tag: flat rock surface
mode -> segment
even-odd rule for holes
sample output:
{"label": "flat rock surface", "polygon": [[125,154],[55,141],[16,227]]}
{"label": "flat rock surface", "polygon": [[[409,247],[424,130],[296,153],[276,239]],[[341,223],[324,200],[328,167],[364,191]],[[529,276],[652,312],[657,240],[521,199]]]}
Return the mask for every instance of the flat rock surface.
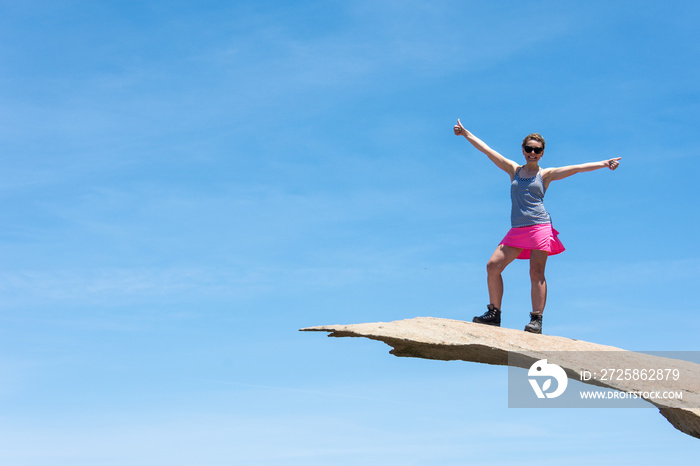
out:
{"label": "flat rock surface", "polygon": [[331,337],[363,337],[384,342],[393,348],[390,352],[396,356],[444,360],[459,360],[496,365],[512,365],[527,368],[537,360],[544,359],[563,368],[569,378],[580,380],[582,371],[604,368],[646,369],[652,368],[677,369],[683,375],[676,380],[667,377],[659,381],[626,379],[622,376],[603,381],[597,380],[583,381],[594,385],[629,392],[683,391],[683,399],[648,399],[673,426],[687,434],[700,439],[700,365],[690,362],[624,350],[619,348],[556,336],[531,334],[523,331],[454,320],[429,317],[418,318],[389,322],[318,326],[301,329],[301,331],[329,332]]}

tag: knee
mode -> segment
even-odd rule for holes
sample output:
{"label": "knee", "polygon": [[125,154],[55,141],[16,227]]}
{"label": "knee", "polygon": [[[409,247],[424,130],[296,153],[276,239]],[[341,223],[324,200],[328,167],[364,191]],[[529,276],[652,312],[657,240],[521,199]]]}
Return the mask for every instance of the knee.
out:
{"label": "knee", "polygon": [[504,268],[500,261],[493,260],[489,260],[486,267],[487,269],[487,273],[490,275],[495,274],[499,274],[503,271],[505,267]]}
{"label": "knee", "polygon": [[545,273],[544,268],[535,267],[531,267],[530,270],[530,277],[532,282],[544,282],[545,280]]}

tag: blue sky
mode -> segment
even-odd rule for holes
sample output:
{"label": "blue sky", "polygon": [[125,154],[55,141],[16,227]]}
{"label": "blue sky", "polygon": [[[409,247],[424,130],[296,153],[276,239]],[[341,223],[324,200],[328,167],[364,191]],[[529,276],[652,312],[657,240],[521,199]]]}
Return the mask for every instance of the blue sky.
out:
{"label": "blue sky", "polygon": [[[548,140],[543,167],[622,157],[621,168],[578,175],[551,185],[545,201],[568,251],[549,260],[545,332],[640,351],[696,351],[700,319],[694,290],[700,275],[697,247],[697,188],[700,109],[699,7],[692,2],[438,2],[2,1],[0,5],[0,197],[0,404],[0,460],[11,465],[232,464],[557,464],[686,462],[697,455],[697,440],[677,432],[653,409],[507,409],[507,369],[466,363],[394,358],[382,343],[297,332],[306,326],[397,320],[422,315],[467,320],[486,309],[485,262],[509,227],[508,177],[451,131],[456,119],[502,154],[519,161],[521,138],[536,130]],[[526,324],[530,305],[526,262],[516,262],[506,271],[503,325],[516,329]]]}

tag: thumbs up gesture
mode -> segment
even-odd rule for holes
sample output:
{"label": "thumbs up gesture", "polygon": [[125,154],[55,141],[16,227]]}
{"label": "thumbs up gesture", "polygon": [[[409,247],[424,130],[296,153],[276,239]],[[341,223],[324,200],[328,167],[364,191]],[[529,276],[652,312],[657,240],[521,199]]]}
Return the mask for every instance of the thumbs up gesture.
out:
{"label": "thumbs up gesture", "polygon": [[612,170],[615,170],[619,165],[619,160],[621,160],[621,157],[617,157],[619,158],[614,158],[609,160],[607,163],[608,163],[608,167]]}
{"label": "thumbs up gesture", "polygon": [[459,136],[460,135],[466,135],[466,130],[462,125],[459,119],[458,118],[457,123],[454,127],[454,134]]}

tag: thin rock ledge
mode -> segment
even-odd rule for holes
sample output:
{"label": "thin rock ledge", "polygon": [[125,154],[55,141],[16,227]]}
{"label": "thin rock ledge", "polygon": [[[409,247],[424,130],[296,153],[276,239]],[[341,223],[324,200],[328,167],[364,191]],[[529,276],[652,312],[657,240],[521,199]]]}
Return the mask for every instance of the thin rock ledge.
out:
{"label": "thin rock ledge", "polygon": [[489,326],[454,320],[429,317],[418,317],[400,321],[308,327],[300,330],[312,332],[329,332],[329,337],[361,337],[384,342],[393,348],[390,353],[399,357],[410,357],[439,360],[456,360],[505,366],[509,365],[509,354],[513,353],[522,357],[512,359],[525,362],[516,365],[526,368],[536,360],[548,358],[550,363],[559,365],[571,379],[580,380],[581,372],[587,367],[620,367],[644,369],[650,367],[673,367],[683,371],[683,377],[676,381],[655,382],[634,380],[583,381],[590,384],[627,392],[658,390],[683,390],[683,398],[674,400],[648,399],[675,428],[693,437],[700,439],[700,365],[691,362],[624,350],[619,348],[556,336],[532,334],[518,330]]}

